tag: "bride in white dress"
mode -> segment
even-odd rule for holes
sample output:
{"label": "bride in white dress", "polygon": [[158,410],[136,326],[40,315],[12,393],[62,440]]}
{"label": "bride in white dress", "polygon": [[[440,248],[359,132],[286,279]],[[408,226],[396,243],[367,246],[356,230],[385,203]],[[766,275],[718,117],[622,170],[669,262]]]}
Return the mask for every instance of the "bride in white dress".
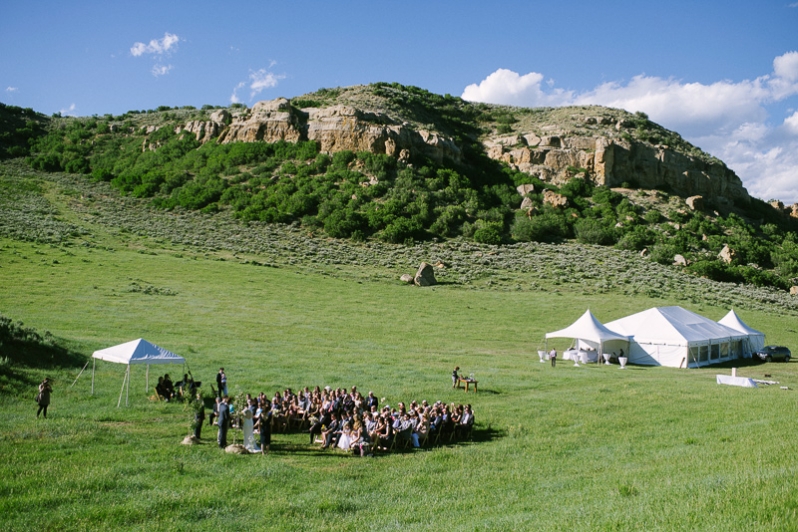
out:
{"label": "bride in white dress", "polygon": [[254,424],[253,419],[254,414],[252,410],[249,406],[242,411],[243,422],[243,444],[246,449],[251,452],[260,452],[260,447],[256,444],[253,429]]}

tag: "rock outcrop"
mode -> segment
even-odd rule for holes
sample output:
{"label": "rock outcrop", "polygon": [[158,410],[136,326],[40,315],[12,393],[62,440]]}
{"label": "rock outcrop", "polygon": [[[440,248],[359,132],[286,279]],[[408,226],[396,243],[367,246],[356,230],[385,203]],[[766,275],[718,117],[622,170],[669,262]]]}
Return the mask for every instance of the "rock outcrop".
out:
{"label": "rock outcrop", "polygon": [[[721,162],[706,162],[698,158],[683,154],[663,145],[653,146],[641,141],[601,136],[590,137],[582,135],[537,137],[529,134],[512,137],[515,142],[511,144],[505,137],[501,139],[490,138],[483,142],[487,155],[495,160],[502,161],[520,171],[558,185],[563,184],[580,172],[598,185],[616,187],[627,181],[636,183],[643,188],[669,187],[675,192],[684,196],[700,195],[714,200],[719,197],[725,206],[736,201],[749,202],[750,198],[739,177]],[[532,139],[537,144],[529,144],[527,139]]]}
{"label": "rock outcrop", "polygon": [[[600,116],[598,107],[595,116],[581,116],[578,124],[562,125],[553,116],[551,123],[529,127],[535,129],[501,135],[488,133],[482,141],[487,157],[506,163],[521,172],[559,186],[577,175],[589,179],[597,185],[615,187],[633,181],[643,188],[667,187],[683,197],[700,196],[717,207],[727,207],[736,202],[747,202],[751,200],[740,179],[721,162],[704,155],[694,156],[688,151],[637,139],[629,133],[636,123],[621,116]],[[445,160],[463,162],[463,148],[452,137],[402,117],[401,111],[382,112],[362,110],[352,103],[297,109],[287,98],[258,102],[250,109],[236,111],[216,110],[206,121],[191,121],[175,130],[194,135],[201,142],[215,141],[221,143],[241,142],[316,141],[321,151],[328,154],[346,150],[386,154],[406,163],[425,156],[439,163]],[[788,214],[798,216],[798,204]]]}
{"label": "rock outcrop", "polygon": [[207,142],[215,138],[222,144],[234,142],[285,142],[316,141],[321,151],[328,154],[346,150],[387,154],[407,163],[415,156],[427,157],[439,163],[447,159],[458,162],[462,159],[461,149],[452,139],[437,132],[414,128],[410,124],[396,121],[384,114],[364,111],[345,105],[335,105],[331,107],[295,109],[286,98],[258,102],[247,112],[239,116],[221,115],[214,113],[209,121],[193,121],[177,128],[176,132],[184,131],[196,135],[197,140]]}

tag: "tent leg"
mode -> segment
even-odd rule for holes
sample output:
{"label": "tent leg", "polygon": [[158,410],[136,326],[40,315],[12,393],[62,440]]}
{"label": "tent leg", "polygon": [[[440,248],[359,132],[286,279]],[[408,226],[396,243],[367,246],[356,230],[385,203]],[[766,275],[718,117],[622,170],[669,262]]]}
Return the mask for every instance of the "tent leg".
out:
{"label": "tent leg", "polygon": [[145,390],[145,396],[148,392],[149,388],[149,364],[147,364],[146,367],[146,371]]}
{"label": "tent leg", "polygon": [[88,361],[87,361],[80,373],[77,376],[75,380],[70,387],[70,388],[73,387],[79,378],[85,370],[89,363]]}
{"label": "tent leg", "polygon": [[129,404],[129,396],[130,376],[130,365],[128,365],[127,372],[128,377],[127,378],[126,402],[126,406],[130,405]]}
{"label": "tent leg", "polygon": [[95,370],[96,368],[96,359],[92,358],[93,363],[91,364],[93,365],[92,376],[91,393],[93,396],[94,392]]}
{"label": "tent leg", "polygon": [[121,404],[121,399],[125,389],[125,385],[128,378],[128,371],[126,370],[121,389],[120,390],[120,395],[118,401],[117,407],[118,409]]}

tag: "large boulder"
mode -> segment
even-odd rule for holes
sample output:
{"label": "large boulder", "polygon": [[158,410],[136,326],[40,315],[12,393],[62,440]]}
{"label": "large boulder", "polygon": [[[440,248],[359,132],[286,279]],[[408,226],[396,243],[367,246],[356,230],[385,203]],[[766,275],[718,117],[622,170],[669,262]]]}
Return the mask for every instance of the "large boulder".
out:
{"label": "large boulder", "polygon": [[692,211],[699,211],[703,210],[704,206],[704,200],[703,196],[699,195],[695,195],[693,196],[687,197],[685,201]]}
{"label": "large boulder", "polygon": [[687,266],[687,261],[683,255],[679,254],[678,254],[674,256],[673,260],[673,264],[676,265],[683,266]]}
{"label": "large boulder", "polygon": [[534,192],[534,185],[532,184],[523,184],[516,187],[517,191],[520,195],[525,197],[530,193]]}
{"label": "large boulder", "polygon": [[544,190],[543,199],[544,203],[552,206],[558,208],[563,208],[567,207],[568,203],[568,198],[565,196],[554,192],[548,189]]}
{"label": "large boulder", "polygon": [[434,267],[426,262],[422,262],[414,278],[414,283],[418,286],[432,286],[437,284],[434,273]]}
{"label": "large boulder", "polygon": [[400,280],[401,281],[408,284],[413,284],[414,282],[414,277],[408,274],[405,274],[401,275]]}
{"label": "large boulder", "polygon": [[793,295],[797,295],[798,297],[798,286],[792,286],[790,289],[790,294]]}
{"label": "large boulder", "polygon": [[736,252],[732,249],[725,243],[724,246],[720,252],[719,252],[718,256],[723,262],[727,264],[731,264],[735,258]]}

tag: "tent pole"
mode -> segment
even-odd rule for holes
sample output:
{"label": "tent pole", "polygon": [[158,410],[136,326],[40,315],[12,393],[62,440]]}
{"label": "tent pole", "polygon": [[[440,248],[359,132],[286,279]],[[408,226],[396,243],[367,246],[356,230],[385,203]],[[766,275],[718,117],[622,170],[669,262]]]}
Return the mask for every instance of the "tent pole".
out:
{"label": "tent pole", "polygon": [[147,364],[146,367],[146,372],[145,391],[145,396],[148,392],[149,388],[149,364]]}
{"label": "tent pole", "polygon": [[96,359],[92,357],[93,364],[92,376],[91,393],[93,396],[94,392],[95,370],[96,368]]}
{"label": "tent pole", "polygon": [[118,401],[117,407],[118,409],[121,404],[121,398],[124,392],[125,388],[125,384],[128,378],[128,374],[127,370],[126,370],[121,389],[120,390],[120,395]]}
{"label": "tent pole", "polygon": [[126,406],[128,406],[130,378],[130,365],[128,365],[127,370],[127,376],[128,374],[127,381],[126,400]]}
{"label": "tent pole", "polygon": [[89,361],[87,361],[87,362],[77,376],[75,380],[70,387],[71,388],[73,387],[79,378],[85,370],[89,363]]}

